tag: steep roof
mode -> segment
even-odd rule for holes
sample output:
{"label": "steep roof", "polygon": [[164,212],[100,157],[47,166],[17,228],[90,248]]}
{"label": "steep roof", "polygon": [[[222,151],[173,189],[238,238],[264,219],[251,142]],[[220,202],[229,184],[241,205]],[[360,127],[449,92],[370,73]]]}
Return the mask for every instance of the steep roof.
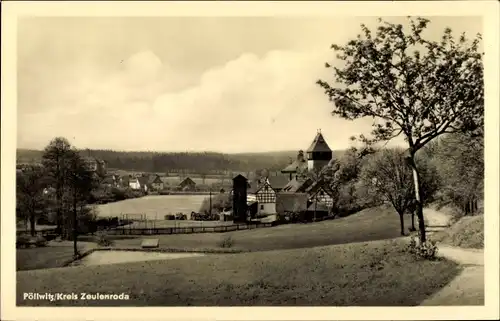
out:
{"label": "steep roof", "polygon": [[320,180],[319,180],[315,182],[310,186],[306,189],[306,191],[310,196],[314,196],[316,193],[322,189],[323,190],[328,194],[333,197],[333,193],[330,188],[324,181]]}
{"label": "steep roof", "polygon": [[313,201],[307,209],[307,211],[312,211],[310,212],[319,211],[324,211],[328,212],[329,210],[328,206],[325,203],[321,202],[317,202],[316,205]]}
{"label": "steep roof", "polygon": [[310,178],[304,179],[299,179],[295,178],[288,182],[288,184],[282,189],[286,192],[305,192],[309,186],[313,184],[313,182]]}
{"label": "steep roof", "polygon": [[243,180],[248,181],[248,179],[244,176],[240,174],[239,174],[233,178],[233,181]]}
{"label": "steep roof", "polygon": [[306,161],[301,161],[295,160],[295,161],[287,166],[283,169],[280,171],[283,173],[293,173],[297,172],[297,169],[306,169],[307,167],[308,166]]}
{"label": "steep roof", "polygon": [[285,176],[280,175],[276,176],[272,176],[268,177],[268,181],[272,188],[276,189],[280,189],[284,188],[287,184],[288,182],[288,178]]}
{"label": "steep roof", "polygon": [[332,151],[326,142],[323,136],[319,130],[316,136],[310,146],[307,150],[307,152],[332,152]]}
{"label": "steep roof", "polygon": [[183,186],[190,184],[188,185],[196,185],[196,183],[189,177],[186,178],[178,185]]}
{"label": "steep roof", "polygon": [[303,211],[307,210],[307,202],[308,198],[306,193],[295,193],[281,192],[276,194],[276,210],[278,213]]}
{"label": "steep roof", "polygon": [[147,176],[142,176],[137,178],[141,186],[147,185],[149,180],[149,177]]}
{"label": "steep roof", "polygon": [[163,183],[163,181],[162,181],[160,176],[159,175],[155,175],[150,177],[149,178],[149,182],[148,182],[149,184],[158,183]]}

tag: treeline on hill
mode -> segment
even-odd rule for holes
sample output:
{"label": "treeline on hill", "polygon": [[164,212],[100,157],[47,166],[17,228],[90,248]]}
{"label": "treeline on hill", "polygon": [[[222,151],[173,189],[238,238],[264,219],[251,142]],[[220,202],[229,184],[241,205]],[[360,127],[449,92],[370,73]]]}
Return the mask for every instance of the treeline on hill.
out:
{"label": "treeline on hill", "polygon": [[[130,152],[107,150],[87,150],[79,150],[82,156],[90,156],[106,161],[107,167],[117,169],[141,172],[166,173],[176,173],[223,174],[234,171],[248,172],[264,168],[274,171],[280,170],[290,162],[290,159],[295,159],[297,155],[297,151],[284,151],[272,152],[228,154],[212,152],[169,152],[165,153],[157,152]],[[29,163],[40,162],[42,157],[42,151],[23,149],[17,149],[17,163]],[[341,155],[343,151],[336,151],[333,155]]]}

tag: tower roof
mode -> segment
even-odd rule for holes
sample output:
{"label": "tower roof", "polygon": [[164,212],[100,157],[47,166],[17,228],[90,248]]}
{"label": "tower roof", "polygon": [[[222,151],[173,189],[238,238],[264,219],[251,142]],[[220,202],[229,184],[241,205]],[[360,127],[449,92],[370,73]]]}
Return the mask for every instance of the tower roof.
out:
{"label": "tower roof", "polygon": [[332,151],[329,147],[320,131],[318,131],[318,132],[312,143],[308,149],[307,148],[307,152],[330,152]]}

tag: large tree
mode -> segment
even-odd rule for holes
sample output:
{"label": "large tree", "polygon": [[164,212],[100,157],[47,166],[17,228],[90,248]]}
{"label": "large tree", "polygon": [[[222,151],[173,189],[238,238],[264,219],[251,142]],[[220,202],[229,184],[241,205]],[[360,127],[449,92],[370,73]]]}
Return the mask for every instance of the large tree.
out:
{"label": "large tree", "polygon": [[434,148],[428,157],[429,157],[439,169],[442,184],[441,191],[441,199],[445,204],[450,203],[458,208],[465,214],[474,214],[478,208],[478,201],[483,198],[484,180],[484,137],[472,137],[462,134],[445,135]]}
{"label": "large tree", "polygon": [[30,221],[30,231],[32,236],[36,235],[35,224],[36,220],[40,213],[44,211],[46,208],[47,203],[43,192],[47,182],[46,178],[46,174],[42,166],[30,166],[17,173],[16,182],[17,191],[16,195],[16,199],[18,211],[22,219]]}
{"label": "large tree", "polygon": [[331,45],[344,65],[340,68],[326,62],[326,67],[332,69],[335,82],[330,85],[328,81],[318,80],[318,84],[322,87],[334,106],[333,114],[349,120],[367,117],[374,118],[371,141],[387,141],[402,134],[407,144],[407,161],[413,172],[413,180],[415,188],[415,196],[421,243],[426,241],[425,227],[421,194],[420,174],[415,161],[415,157],[418,151],[441,134],[456,132],[473,132],[483,127],[484,99],[482,54],[478,52],[481,38],[479,34],[470,42],[463,33],[457,40],[453,37],[451,29],[446,28],[440,41],[426,40],[423,34],[430,21],[423,18],[409,19],[409,27],[406,31],[401,24],[379,21],[379,26],[374,34],[366,25],[361,25],[362,34],[343,46]]}
{"label": "large tree", "polygon": [[71,201],[72,219],[71,218],[72,232],[72,236],[74,247],[74,255],[78,256],[77,244],[79,212],[84,210],[88,200],[95,185],[95,181],[93,173],[88,169],[84,161],[75,149],[69,152],[69,171],[67,179],[68,187],[68,197]]}
{"label": "large tree", "polygon": [[[368,187],[368,192],[372,195],[377,195],[383,200],[389,202],[394,208],[399,215],[400,219],[401,235],[404,235],[404,215],[408,212],[412,212],[412,229],[414,229],[413,217],[414,193],[414,187],[412,183],[412,170],[408,165],[404,156],[405,151],[400,149],[383,149],[370,157],[362,168],[360,175],[364,185]],[[421,182],[422,200],[424,204],[430,200],[437,187],[437,175],[422,158],[418,158],[417,164],[422,178]]]}
{"label": "large tree", "polygon": [[71,158],[75,155],[70,144],[66,138],[58,137],[51,141],[47,147],[44,150],[42,158],[42,163],[50,180],[49,181],[52,186],[55,190],[55,197],[56,219],[57,228],[64,238],[68,232],[64,228],[64,214],[65,204],[64,199],[68,186],[68,178],[71,172]]}

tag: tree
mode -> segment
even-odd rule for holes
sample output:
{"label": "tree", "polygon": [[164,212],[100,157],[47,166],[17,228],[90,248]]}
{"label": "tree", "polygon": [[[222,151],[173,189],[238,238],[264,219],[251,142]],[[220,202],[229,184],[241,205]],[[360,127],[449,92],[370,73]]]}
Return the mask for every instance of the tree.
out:
{"label": "tree", "polygon": [[478,200],[483,199],[484,179],[484,139],[482,136],[474,137],[464,134],[454,134],[442,137],[433,151],[429,158],[438,167],[442,184],[442,194],[441,196],[443,203],[450,203],[458,208],[465,214],[472,214],[476,212],[478,207]]}
{"label": "tree", "polygon": [[29,166],[17,175],[16,182],[17,196],[16,194],[17,206],[22,218],[25,220],[29,219],[30,223],[30,231],[32,236],[36,235],[35,224],[36,220],[41,211],[46,210],[46,204],[43,192],[47,182],[45,173],[42,166]]}
{"label": "tree", "polygon": [[67,179],[69,190],[69,198],[71,199],[72,215],[72,236],[74,247],[74,255],[77,256],[78,254],[77,246],[79,210],[83,210],[83,209],[91,195],[91,193],[94,187],[94,178],[93,174],[87,167],[77,150],[71,150],[69,154],[69,160],[70,170]]}
{"label": "tree", "polygon": [[484,98],[482,54],[478,52],[481,35],[470,41],[462,34],[457,42],[453,37],[451,29],[445,28],[441,41],[425,40],[422,35],[430,21],[422,18],[409,19],[409,30],[404,30],[402,25],[380,21],[375,36],[365,25],[361,25],[362,35],[342,46],[332,45],[339,60],[345,63],[340,69],[326,62],[326,68],[332,69],[336,83],[332,86],[326,81],[318,80],[318,84],[322,87],[334,106],[332,114],[350,120],[366,117],[374,118],[372,137],[364,140],[374,142],[387,141],[402,134],[408,146],[406,158],[412,169],[415,189],[415,196],[421,243],[426,241],[425,226],[422,206],[420,175],[415,160],[416,153],[434,139],[443,134],[457,132],[475,132],[481,129],[483,125]]}
{"label": "tree", "polygon": [[[369,187],[370,193],[378,195],[384,200],[390,203],[399,215],[400,219],[401,235],[404,235],[404,214],[412,211],[414,202],[414,187],[412,183],[412,170],[408,165],[404,156],[404,150],[398,149],[384,149],[370,157],[361,171],[361,179],[364,183],[364,185]],[[419,162],[419,171],[426,174],[421,176],[423,178],[421,183],[422,189],[422,200],[428,200],[435,191],[434,178],[430,175],[431,171]]]}
{"label": "tree", "polygon": [[42,158],[42,163],[48,175],[49,182],[55,189],[56,222],[58,231],[65,237],[67,231],[65,231],[63,227],[64,223],[64,219],[63,214],[65,206],[64,199],[65,191],[68,185],[68,179],[71,168],[71,157],[73,157],[72,148],[68,140],[62,137],[57,137],[51,141],[47,147],[44,150]]}

